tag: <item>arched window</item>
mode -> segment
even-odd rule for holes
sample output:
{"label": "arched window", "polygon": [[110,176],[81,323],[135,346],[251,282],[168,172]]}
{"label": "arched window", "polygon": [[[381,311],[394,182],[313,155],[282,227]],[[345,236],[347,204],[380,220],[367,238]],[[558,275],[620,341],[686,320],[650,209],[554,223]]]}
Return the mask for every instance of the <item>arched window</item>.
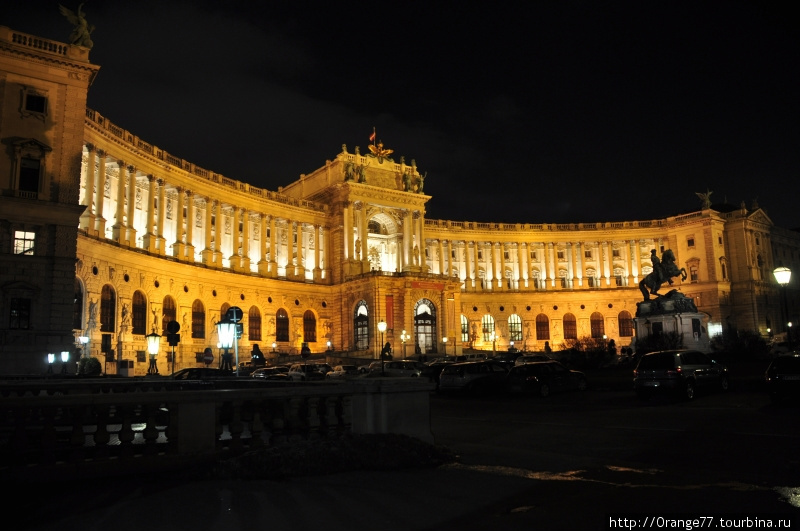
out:
{"label": "arched window", "polygon": [[248,337],[249,341],[262,341],[262,333],[261,316],[259,308],[254,305],[248,310]]}
{"label": "arched window", "polygon": [[595,312],[591,314],[590,320],[591,336],[593,338],[599,339],[603,337],[605,333],[604,330],[604,318],[599,312]]}
{"label": "arched window", "polygon": [[356,350],[367,350],[369,346],[369,329],[368,308],[366,302],[362,300],[356,306],[354,314],[354,341]]}
{"label": "arched window", "polygon": [[492,336],[495,332],[495,324],[494,319],[491,315],[487,314],[482,317],[482,325],[483,341],[492,341]]}
{"label": "arched window", "polygon": [[84,304],[83,302],[84,296],[83,287],[80,281],[76,278],[74,282],[73,314],[72,327],[75,330],[83,330],[83,308]]}
{"label": "arched window", "polygon": [[276,313],[276,341],[282,341],[284,342],[289,341],[289,317],[287,312],[283,309],[279,309]]}
{"label": "arched window", "polygon": [[570,313],[564,315],[563,319],[564,339],[577,339],[577,328],[576,319],[574,315]]}
{"label": "arched window", "polygon": [[419,354],[425,354],[438,352],[438,344],[436,307],[431,300],[423,298],[416,303],[414,310],[414,335],[416,343],[415,348],[415,352]]}
{"label": "arched window", "polygon": [[305,310],[303,318],[303,332],[304,334],[303,341],[307,343],[312,343],[317,341],[316,336],[316,318],[312,310]]}
{"label": "arched window", "polygon": [[513,314],[508,318],[509,336],[509,340],[514,341],[522,341],[523,337],[522,330],[522,321],[519,315]]}
{"label": "arched window", "polygon": [[536,336],[537,340],[541,341],[550,339],[550,334],[549,321],[548,317],[544,314],[538,314],[536,318]]}
{"label": "arched window", "polygon": [[171,296],[167,295],[163,300],[162,311],[162,330],[161,334],[164,335],[168,333],[167,328],[167,324],[171,321],[175,321],[177,316],[176,305],[175,300]]}
{"label": "arched window", "polygon": [[619,327],[619,331],[620,337],[633,337],[633,323],[631,315],[628,311],[624,310],[619,313],[618,317]]}
{"label": "arched window", "polygon": [[204,339],[205,337],[205,311],[203,303],[199,300],[194,300],[192,307],[192,315],[191,338]]}
{"label": "arched window", "polygon": [[469,333],[469,327],[468,320],[465,315],[462,314],[460,318],[461,326],[461,341],[466,344],[470,342]]}
{"label": "arched window", "polygon": [[102,289],[101,296],[100,321],[100,331],[103,332],[112,333],[116,331],[115,325],[116,307],[116,295],[113,289],[110,285],[104,285]]}
{"label": "arched window", "polygon": [[140,290],[133,293],[132,304],[132,333],[135,335],[147,335],[147,303],[144,295]]}

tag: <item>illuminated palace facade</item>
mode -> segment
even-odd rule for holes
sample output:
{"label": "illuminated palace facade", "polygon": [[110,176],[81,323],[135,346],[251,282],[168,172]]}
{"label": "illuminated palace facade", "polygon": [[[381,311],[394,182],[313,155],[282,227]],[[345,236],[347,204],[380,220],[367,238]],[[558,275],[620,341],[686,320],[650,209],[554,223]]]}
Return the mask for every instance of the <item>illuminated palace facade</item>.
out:
{"label": "illuminated palace facade", "polygon": [[[712,334],[727,326],[767,333],[782,331],[781,294],[771,271],[780,264],[797,270],[800,242],[796,232],[776,227],[761,208],[708,209],[658,220],[564,224],[496,224],[427,219],[424,177],[415,164],[383,157],[378,145],[363,153],[345,146],[324,166],[273,192],[201,168],[141,139],[86,106],[87,91],[99,68],[88,61],[88,50],[0,28],[0,137],[4,149],[0,161],[0,284],[2,299],[0,326],[0,373],[43,373],[47,353],[69,351],[75,357],[81,336],[89,338],[84,350],[105,362],[108,373],[122,366],[139,375],[147,372],[146,334],[161,333],[160,373],[171,370],[165,323],[178,321],[181,339],[175,350],[175,369],[203,364],[202,353],[210,347],[218,360],[216,324],[232,305],[243,310],[243,333],[239,343],[240,360],[247,360],[255,343],[264,352],[298,353],[305,342],[314,353],[333,351],[376,358],[383,342],[390,342],[396,355],[460,353],[466,348],[543,350],[546,340],[555,350],[570,339],[606,337],[625,347],[635,340],[632,320],[642,296],[637,283],[652,270],[649,251],[672,249],[689,276],[673,286],[694,300]],[[789,286],[789,311],[797,313],[796,275]]]}

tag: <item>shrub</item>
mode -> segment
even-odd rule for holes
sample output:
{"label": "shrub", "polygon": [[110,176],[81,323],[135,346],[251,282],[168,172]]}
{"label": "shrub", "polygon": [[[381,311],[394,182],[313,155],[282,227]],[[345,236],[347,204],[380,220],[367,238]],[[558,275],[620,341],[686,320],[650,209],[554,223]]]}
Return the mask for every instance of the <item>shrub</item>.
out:
{"label": "shrub", "polygon": [[85,376],[99,376],[102,371],[102,367],[100,362],[97,358],[93,357],[89,358],[84,357],[79,359],[78,366],[78,374]]}

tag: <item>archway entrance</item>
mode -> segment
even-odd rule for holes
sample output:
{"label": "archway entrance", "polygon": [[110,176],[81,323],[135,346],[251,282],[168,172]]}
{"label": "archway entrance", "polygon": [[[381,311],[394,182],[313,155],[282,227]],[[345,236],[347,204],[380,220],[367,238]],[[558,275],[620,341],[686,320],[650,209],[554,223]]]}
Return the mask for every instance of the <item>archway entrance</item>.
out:
{"label": "archway entrance", "polygon": [[436,308],[430,300],[426,299],[421,299],[415,304],[414,317],[414,335],[416,343],[414,352],[418,355],[426,355],[434,353],[438,353],[437,344]]}

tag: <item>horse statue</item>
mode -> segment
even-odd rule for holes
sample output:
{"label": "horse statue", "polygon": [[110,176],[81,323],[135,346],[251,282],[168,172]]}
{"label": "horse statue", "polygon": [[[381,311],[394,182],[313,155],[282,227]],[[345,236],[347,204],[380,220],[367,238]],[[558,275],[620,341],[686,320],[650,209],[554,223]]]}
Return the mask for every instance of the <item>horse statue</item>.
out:
{"label": "horse statue", "polygon": [[651,260],[653,264],[653,271],[644,277],[639,283],[639,287],[642,292],[645,301],[650,300],[650,294],[658,296],[658,291],[665,280],[672,286],[674,277],[680,276],[682,281],[688,277],[685,268],[678,268],[675,264],[675,255],[670,249],[664,251],[660,260],[658,258],[655,250],[651,250]]}

